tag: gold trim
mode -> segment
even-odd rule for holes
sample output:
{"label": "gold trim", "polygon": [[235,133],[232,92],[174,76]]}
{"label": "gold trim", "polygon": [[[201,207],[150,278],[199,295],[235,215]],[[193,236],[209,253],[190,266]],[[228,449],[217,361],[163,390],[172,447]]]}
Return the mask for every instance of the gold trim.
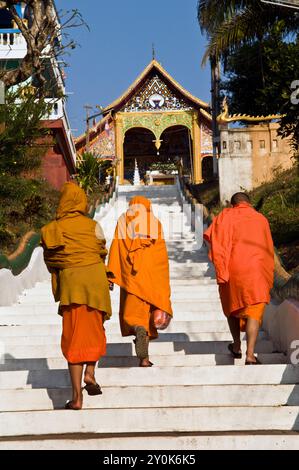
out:
{"label": "gold trim", "polygon": [[203,109],[200,109],[200,113],[206,118],[211,121],[212,121],[212,115],[210,113]]}
{"label": "gold trim", "polygon": [[190,93],[171,76],[162,66],[159,62],[153,59],[150,63],[131,85],[120,97],[111,103],[111,104],[104,108],[104,112],[107,112],[116,107],[123,101],[127,98],[129,94],[133,92],[134,90],[140,83],[150,72],[151,70],[155,68],[182,94],[188,99],[198,106],[209,109],[209,104],[201,100]]}
{"label": "gold trim", "polygon": [[227,98],[225,97],[222,104],[223,111],[217,118],[217,122],[220,123],[226,123],[240,121],[256,122],[265,121],[270,121],[276,119],[280,119],[286,115],[277,115],[279,114],[264,116],[252,116],[244,114],[233,114],[231,117],[229,114],[229,110],[227,100]]}

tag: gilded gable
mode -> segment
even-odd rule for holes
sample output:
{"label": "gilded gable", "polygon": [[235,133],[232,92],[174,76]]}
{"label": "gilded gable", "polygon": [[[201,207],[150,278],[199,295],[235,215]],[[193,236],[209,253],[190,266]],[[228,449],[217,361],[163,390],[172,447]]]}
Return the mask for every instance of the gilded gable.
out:
{"label": "gilded gable", "polygon": [[141,112],[148,111],[146,112],[154,111],[152,112],[163,111],[184,110],[184,111],[193,109],[187,101],[177,93],[173,92],[161,77],[157,73],[148,78],[140,88],[128,101],[121,109],[122,112]]}

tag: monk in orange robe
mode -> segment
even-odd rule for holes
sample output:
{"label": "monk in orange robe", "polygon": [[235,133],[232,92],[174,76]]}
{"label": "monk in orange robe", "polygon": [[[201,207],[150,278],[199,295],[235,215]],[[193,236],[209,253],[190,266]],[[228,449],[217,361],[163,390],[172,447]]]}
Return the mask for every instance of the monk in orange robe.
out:
{"label": "monk in orange robe", "polygon": [[210,245],[210,258],[215,265],[216,275],[223,310],[228,319],[228,322],[234,343],[229,345],[229,349],[234,358],[242,358],[240,335],[240,331],[246,331],[247,343],[246,364],[256,364],[261,362],[255,357],[254,352],[260,326],[261,326],[265,307],[270,300],[270,291],[273,285],[274,269],[274,249],[269,224],[266,218],[252,207],[248,196],[244,193],[236,193],[231,200],[232,208],[226,208],[217,216],[204,234],[204,238]]}
{"label": "monk in orange robe", "polygon": [[52,288],[55,301],[60,301],[59,311],[63,319],[63,329],[61,341],[62,352],[68,362],[73,391],[72,401],[66,403],[66,408],[77,410],[83,407],[82,385],[83,365],[86,365],[84,375],[85,389],[89,395],[96,395],[101,394],[101,390],[95,379],[95,364],[106,351],[106,337],[103,322],[111,316],[111,308],[109,286],[104,262],[107,254],[103,232],[99,224],[87,217],[87,199],[83,190],[74,183],[66,183],[63,188],[55,220],[42,228],[41,232],[44,251],[44,258],[47,266],[52,275]]}
{"label": "monk in orange robe", "polygon": [[109,280],[121,287],[120,300],[120,324],[122,336],[135,335],[135,342],[136,354],[140,361],[140,366],[149,368],[152,364],[149,359],[148,346],[150,340],[159,337],[153,321],[154,310],[159,309],[172,316],[172,309],[170,299],[170,289],[168,255],[160,221],[153,215],[150,201],[142,196],[137,196],[130,201],[128,211],[119,218],[109,255],[109,271],[115,276]]}

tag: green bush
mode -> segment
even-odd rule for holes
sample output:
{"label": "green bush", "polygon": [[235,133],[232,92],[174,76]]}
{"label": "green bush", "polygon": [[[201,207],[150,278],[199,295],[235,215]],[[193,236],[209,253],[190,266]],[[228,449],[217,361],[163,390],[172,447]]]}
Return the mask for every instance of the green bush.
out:
{"label": "green bush", "polygon": [[46,181],[21,178],[6,175],[6,177],[0,175],[0,199],[1,203],[0,216],[0,252],[4,253],[8,253],[14,250],[23,235],[27,232],[33,230],[37,231],[54,217],[56,209],[58,203],[59,193],[49,185]]}
{"label": "green bush", "polygon": [[299,225],[298,194],[298,186],[299,180],[297,172],[297,166],[289,170],[279,173],[272,182],[264,184],[250,192],[249,195],[253,204],[260,212],[266,216],[270,224],[274,242],[277,246],[292,242],[298,239]]}

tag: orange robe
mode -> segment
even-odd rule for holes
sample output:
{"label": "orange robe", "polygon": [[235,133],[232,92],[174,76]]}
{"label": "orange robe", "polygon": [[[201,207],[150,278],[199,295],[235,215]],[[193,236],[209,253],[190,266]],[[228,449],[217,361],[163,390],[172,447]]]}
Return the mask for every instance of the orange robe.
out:
{"label": "orange robe", "polygon": [[[243,320],[249,317],[257,319],[261,322],[265,304],[270,302],[270,291],[273,285],[274,271],[274,249],[269,224],[266,218],[255,210],[251,205],[244,202],[232,208],[224,209],[216,218],[204,234],[204,238],[210,243],[210,251],[209,255],[215,267],[217,280],[223,311],[226,316],[235,315]],[[244,322],[240,321],[243,330]],[[255,305],[255,308],[247,308]]]}
{"label": "orange robe", "polygon": [[152,215],[150,201],[143,197],[139,196],[131,199],[129,210],[119,218],[109,255],[108,269],[115,276],[109,280],[121,286],[120,311],[120,324],[123,337],[133,333],[133,326],[144,326],[150,338],[159,336],[153,324],[152,313],[156,307],[172,315],[172,309],[170,299],[170,289],[168,255],[160,221]]}
{"label": "orange robe", "polygon": [[87,210],[87,201],[85,192],[73,183],[66,183],[63,188],[56,216],[56,220],[43,227],[41,231],[45,262],[52,275],[52,287],[55,300],[60,302],[59,312],[63,317],[63,328],[61,344],[64,356],[70,363],[89,362],[95,362],[105,353],[106,347],[105,331],[103,325],[104,317],[109,318],[111,314],[111,308],[109,288],[104,261],[107,253],[101,229],[95,222],[86,216]]}
{"label": "orange robe", "polygon": [[103,316],[101,312],[91,308],[86,305],[79,305],[73,304],[71,305],[62,307],[63,317],[63,330],[61,340],[61,346],[62,352],[67,361],[74,364],[90,362],[97,362],[100,358],[106,354],[106,339],[105,330],[103,324]]}

